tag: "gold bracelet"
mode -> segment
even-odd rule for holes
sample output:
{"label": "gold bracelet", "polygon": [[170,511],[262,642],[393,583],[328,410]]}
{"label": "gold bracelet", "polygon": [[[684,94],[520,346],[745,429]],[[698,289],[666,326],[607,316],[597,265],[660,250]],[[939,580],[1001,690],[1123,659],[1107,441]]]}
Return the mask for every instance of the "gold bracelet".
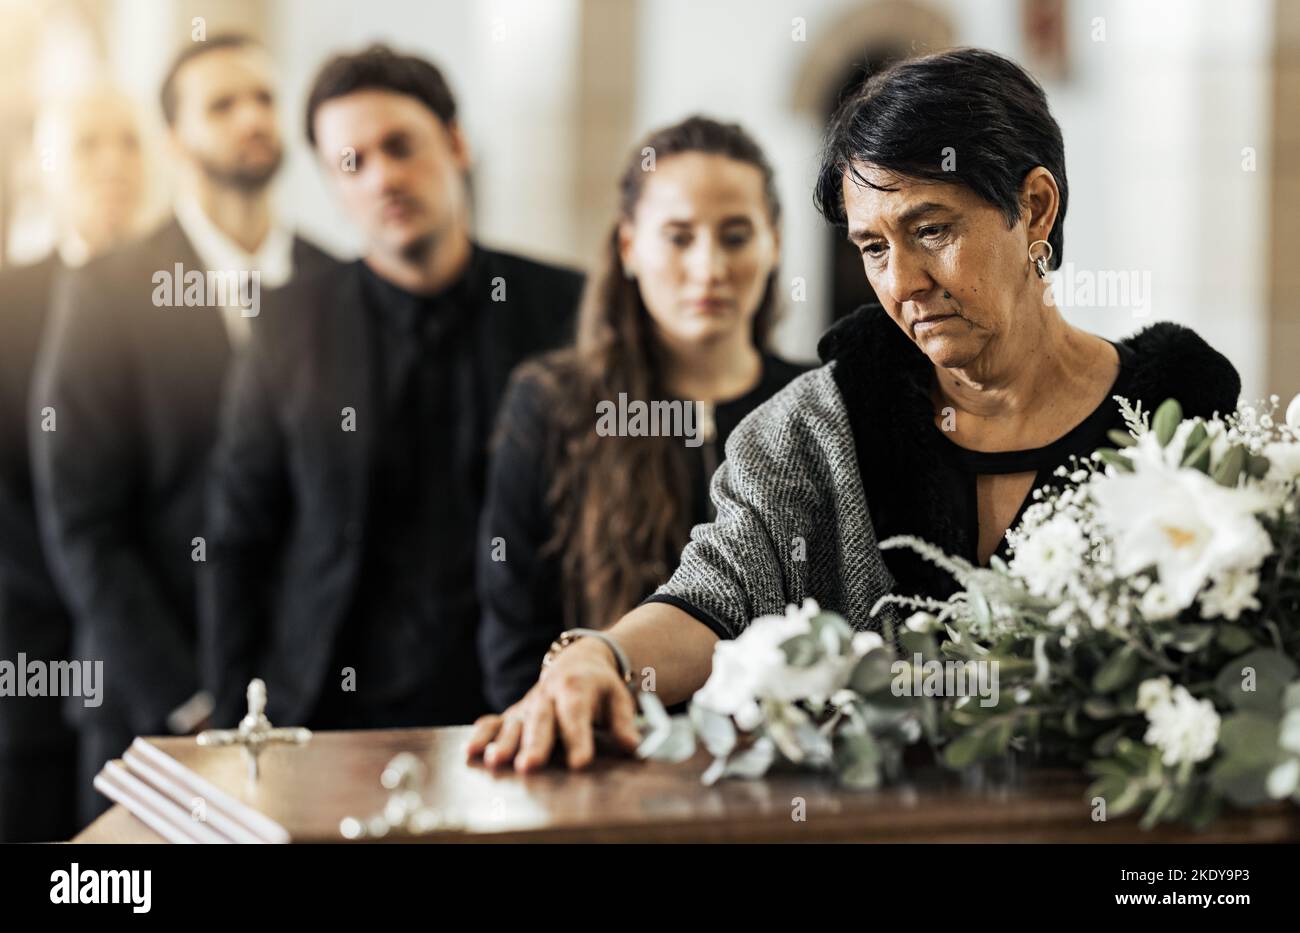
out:
{"label": "gold bracelet", "polygon": [[550,668],[560,653],[566,648],[583,636],[594,637],[604,642],[615,656],[621,678],[626,685],[630,686],[633,679],[631,664],[625,653],[615,640],[604,632],[583,628],[574,628],[561,633],[552,643],[542,661],[542,674]]}

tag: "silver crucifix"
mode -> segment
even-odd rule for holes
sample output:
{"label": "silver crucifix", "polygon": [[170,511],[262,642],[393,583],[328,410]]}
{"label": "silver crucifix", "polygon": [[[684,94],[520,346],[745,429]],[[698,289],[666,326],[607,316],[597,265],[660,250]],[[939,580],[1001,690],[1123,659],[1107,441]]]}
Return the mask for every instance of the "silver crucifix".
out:
{"label": "silver crucifix", "polygon": [[272,744],[286,744],[303,745],[311,739],[311,730],[301,727],[277,728],[272,726],[265,713],[267,698],[266,684],[260,679],[254,678],[247,688],[248,711],[235,730],[207,730],[197,736],[198,745],[205,747],[241,746],[248,765],[248,775],[250,783],[256,782],[259,776],[258,757],[265,746]]}

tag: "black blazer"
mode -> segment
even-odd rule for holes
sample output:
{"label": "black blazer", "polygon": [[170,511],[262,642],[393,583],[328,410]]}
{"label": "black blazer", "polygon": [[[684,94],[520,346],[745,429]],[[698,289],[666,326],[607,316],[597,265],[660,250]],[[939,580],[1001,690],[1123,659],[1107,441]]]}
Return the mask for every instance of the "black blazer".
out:
{"label": "black blazer", "polygon": [[[371,333],[362,296],[362,266],[359,261],[282,293],[274,308],[257,318],[251,350],[234,366],[224,408],[208,506],[209,560],[201,570],[201,643],[205,686],[217,697],[217,723],[234,723],[243,711],[245,684],[255,675],[267,681],[272,721],[306,722],[315,710],[340,624],[349,611],[361,564],[376,408],[373,394]],[[483,249],[470,288],[488,295],[497,276],[508,282],[508,301],[483,303],[474,316],[475,340],[484,355],[482,395],[489,412],[495,411],[513,366],[529,355],[563,344],[569,337],[582,283],[581,275]],[[356,431],[341,431],[342,409],[354,408]]]}
{"label": "black blazer", "polygon": [[[41,531],[52,572],[74,617],[73,657],[104,660],[103,706],[89,710],[73,697],[68,712],[91,725],[98,721],[143,734],[165,732],[166,715],[198,690],[195,638],[195,539],[202,535],[203,493],[224,376],[232,354],[221,311],[208,307],[156,307],[153,302],[155,272],[205,268],[174,219],[151,234],[71,274],[53,315],[39,357],[29,402],[29,438]],[[309,277],[336,262],[302,239],[294,239],[295,274]],[[42,429],[42,409],[53,409],[56,430]]]}

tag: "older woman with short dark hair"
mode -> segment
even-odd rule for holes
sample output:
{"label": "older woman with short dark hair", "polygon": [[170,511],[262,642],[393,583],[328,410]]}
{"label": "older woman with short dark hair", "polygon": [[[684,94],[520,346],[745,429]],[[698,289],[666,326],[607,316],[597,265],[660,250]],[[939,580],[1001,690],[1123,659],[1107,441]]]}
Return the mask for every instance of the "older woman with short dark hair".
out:
{"label": "older woman with short dark hair", "polygon": [[1156,324],[1114,343],[1068,324],[1054,304],[1047,279],[1065,251],[1062,232],[1068,196],[1062,137],[1039,85],[1015,63],[987,51],[964,48],[903,62],[877,75],[842,106],[829,127],[815,199],[829,220],[847,229],[881,305],[864,307],[837,324],[820,342],[823,366],[792,382],[733,431],[712,488],[717,520],[697,527],[670,582],[603,634],[561,638],[539,683],[515,707],[477,722],[469,753],[525,771],[545,763],[558,736],[573,768],[593,758],[592,725],[604,724],[625,748],[636,745],[634,700],[625,685],[631,672],[654,668],[657,693],[666,704],[686,699],[708,679],[716,640],[736,636],[752,619],[811,597],[861,630],[877,626],[869,611],[886,592],[947,596],[952,584],[907,551],[879,552],[878,539],[912,534],[983,565],[1000,552],[1035,488],[1050,482],[1056,469],[1105,445],[1107,430],[1123,426],[1116,395],[1153,407],[1173,396],[1190,416],[1232,410],[1241,386],[1233,365],[1190,330],[1170,323]]}

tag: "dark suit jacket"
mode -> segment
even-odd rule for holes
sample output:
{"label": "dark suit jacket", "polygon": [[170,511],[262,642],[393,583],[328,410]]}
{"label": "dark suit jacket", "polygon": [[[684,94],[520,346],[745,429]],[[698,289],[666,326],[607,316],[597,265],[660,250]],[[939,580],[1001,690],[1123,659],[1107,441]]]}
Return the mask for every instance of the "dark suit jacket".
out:
{"label": "dark suit jacket", "polygon": [[[31,659],[53,660],[67,657],[71,627],[46,565],[39,543],[26,437],[28,389],[34,363],[56,285],[68,272],[54,255],[38,263],[0,271],[0,658],[16,662],[19,652]],[[72,736],[63,725],[58,702],[38,697],[0,699],[0,752],[26,747],[66,744]]]}
{"label": "dark suit jacket", "polygon": [[[339,627],[349,611],[361,563],[377,400],[373,398],[371,335],[362,301],[361,262],[283,291],[274,306],[257,318],[250,350],[233,369],[225,404],[209,502],[209,560],[201,571],[201,638],[205,685],[217,698],[216,722],[234,724],[243,710],[245,684],[255,675],[267,681],[271,721],[303,723],[314,713]],[[483,355],[481,398],[494,413],[512,367],[529,355],[568,341],[582,281],[579,275],[485,249],[470,288],[487,295],[496,276],[506,280],[508,301],[485,303],[474,312],[475,342]],[[356,431],[341,431],[342,409],[354,408]]]}
{"label": "dark suit jacket", "polygon": [[[86,266],[70,277],[42,347],[31,394],[29,435],[41,531],[52,571],[74,616],[73,656],[104,661],[104,700],[101,707],[87,710],[79,699],[69,701],[69,712],[86,723],[146,734],[164,732],[167,714],[197,691],[194,539],[202,535],[203,492],[223,381],[232,352],[220,309],[210,307],[156,307],[154,273],[205,268],[174,219],[152,234]],[[308,277],[336,263],[303,240],[294,240],[295,275]],[[47,405],[55,411],[56,430],[42,430],[41,412]]]}

